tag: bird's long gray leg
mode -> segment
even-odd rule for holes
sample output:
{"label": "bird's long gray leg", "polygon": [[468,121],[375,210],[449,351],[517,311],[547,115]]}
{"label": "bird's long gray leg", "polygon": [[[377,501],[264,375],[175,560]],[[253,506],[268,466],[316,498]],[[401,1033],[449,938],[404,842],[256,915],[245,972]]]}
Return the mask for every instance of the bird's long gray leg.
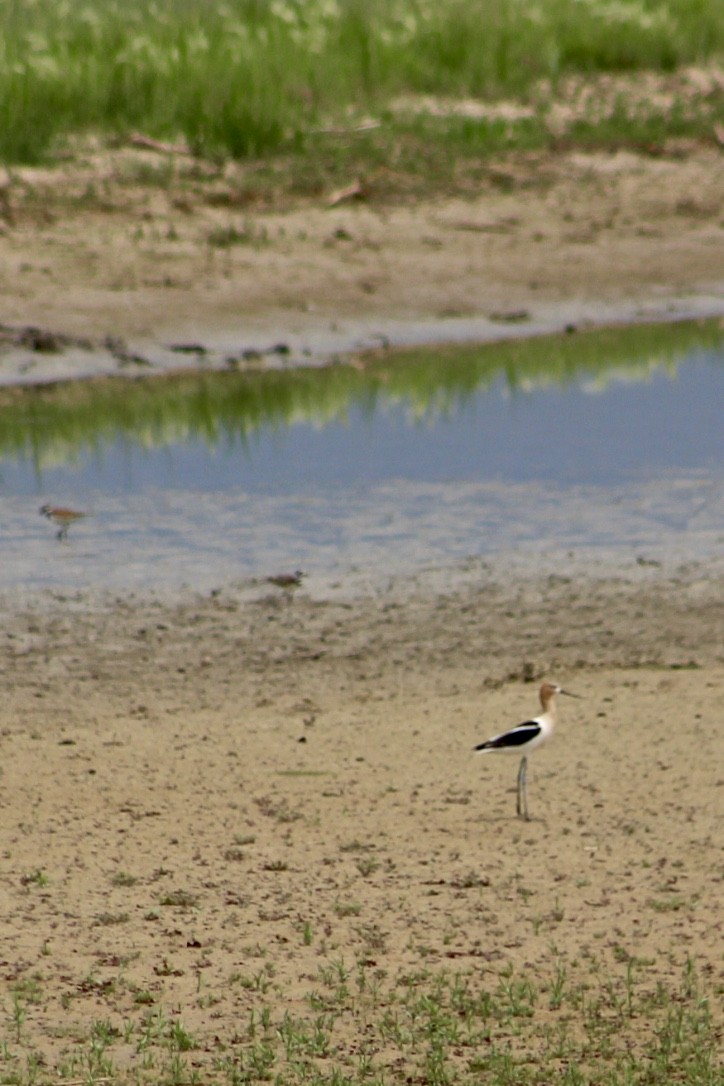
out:
{"label": "bird's long gray leg", "polygon": [[517,781],[517,815],[527,821],[529,820],[527,801],[527,756],[524,755],[521,760]]}

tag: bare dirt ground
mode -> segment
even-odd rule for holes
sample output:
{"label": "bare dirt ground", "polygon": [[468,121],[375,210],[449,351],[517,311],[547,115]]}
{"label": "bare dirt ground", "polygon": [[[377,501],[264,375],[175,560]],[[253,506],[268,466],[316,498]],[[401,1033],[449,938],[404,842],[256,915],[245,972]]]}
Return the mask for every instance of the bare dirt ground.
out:
{"label": "bare dirt ground", "polygon": [[[141,1043],[141,1016],[152,1011],[184,1025],[196,1042],[185,1058],[209,1075],[215,1057],[244,1049],[250,1011],[266,1001],[303,1015],[323,966],[342,961],[383,986],[418,969],[468,971],[485,990],[509,967],[545,989],[561,965],[598,983],[635,962],[648,987],[675,986],[691,959],[715,1006],[722,989],[722,684],[724,680],[722,577],[716,563],[639,570],[637,577],[548,577],[543,559],[539,572],[508,580],[481,569],[478,584],[446,590],[399,578],[386,595],[341,599],[239,599],[233,589],[182,600],[67,598],[3,604],[0,901],[5,930],[0,960],[6,1068],[22,1073],[28,1054],[41,1061],[41,1081],[55,1081],[62,1065],[86,1081],[93,1023],[111,1027],[115,1066],[141,1066],[161,1035]],[[693,147],[664,158],[578,156],[506,163],[509,192],[491,185],[477,196],[402,207],[361,204],[233,213],[193,197],[109,183],[104,209],[60,204],[56,180],[34,177],[34,207],[14,186],[0,244],[2,321],[76,335],[163,341],[242,327],[276,338],[336,321],[419,320],[528,311],[631,305],[660,312],[703,296],[722,306],[722,156]],[[559,734],[532,762],[530,824],[514,817],[515,761],[473,758],[472,744],[535,711],[537,680],[545,673],[586,698],[562,703]],[[336,1059],[353,1060],[364,1040],[397,1081],[407,1074],[363,1022],[347,1019],[336,1028]],[[249,241],[224,248],[209,243],[210,232],[233,227]]]}
{"label": "bare dirt ground", "polygon": [[[521,156],[492,165],[473,192],[428,200],[350,199],[329,207],[332,192],[290,207],[285,200],[248,199],[238,208],[243,179],[234,173],[199,179],[198,168],[183,158],[164,164],[163,185],[138,182],[158,167],[159,155],[137,150],[92,156],[52,172],[26,171],[5,188],[5,226],[0,237],[0,322],[18,331],[30,325],[96,344],[128,342],[152,357],[158,344],[220,345],[233,353],[279,343],[347,348],[371,335],[405,342],[419,337],[451,339],[459,328],[476,339],[500,335],[507,328],[559,328],[570,322],[722,311],[723,158],[717,147],[673,146],[666,156],[579,153]],[[14,353],[0,358],[0,375],[53,380],[75,373],[67,351],[52,352],[45,341],[21,336]],[[111,349],[110,371],[136,372],[126,352]]]}
{"label": "bare dirt ground", "polygon": [[[16,1062],[32,1051],[45,1060],[44,1076],[87,1074],[92,1029],[115,1030],[109,1054],[116,1067],[139,1067],[163,1036],[142,1043],[149,1020],[180,1024],[195,1040],[188,1064],[210,1075],[214,1058],[243,1058],[251,1010],[315,1018],[308,1001],[340,966],[378,986],[377,1015],[401,977],[422,970],[459,971],[490,992],[510,968],[544,994],[562,969],[568,986],[619,984],[632,964],[646,991],[676,990],[690,961],[718,1015],[722,978],[722,733],[718,726],[724,670],[721,576],[705,565],[617,578],[532,576],[508,584],[485,573],[467,591],[430,591],[423,580],[397,581],[383,597],[331,602],[298,595],[290,604],[265,593],[243,603],[233,589],[171,605],[135,598],[92,609],[90,599],[47,602],[3,614],[2,849],[0,885],[5,935],[0,965],[6,1012],[4,1037]],[[473,743],[533,713],[541,674],[556,678],[586,700],[561,699],[561,723],[552,743],[532,758],[529,823],[514,817],[516,760],[472,755]],[[352,1066],[363,1042],[390,1074],[407,1076],[382,1038],[348,1012],[336,1025],[331,1059]],[[628,1045],[650,1036],[653,1023],[638,1016],[622,1028]],[[500,1024],[493,1040],[516,1045],[516,1030]],[[17,1033],[12,1009],[18,992],[25,1015]],[[541,1038],[528,1041],[528,1059],[547,1051]]]}

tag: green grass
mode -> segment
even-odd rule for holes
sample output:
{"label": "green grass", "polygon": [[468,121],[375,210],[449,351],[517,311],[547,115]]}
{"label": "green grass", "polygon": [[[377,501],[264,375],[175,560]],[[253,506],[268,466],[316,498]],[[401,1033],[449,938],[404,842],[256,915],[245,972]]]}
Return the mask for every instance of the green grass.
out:
{"label": "green grass", "polygon": [[98,132],[123,137],[135,128],[155,137],[185,138],[197,154],[239,158],[304,149],[318,129],[382,115],[399,94],[422,94],[493,99],[510,96],[525,99],[543,79],[554,83],[570,73],[674,71],[684,65],[717,60],[724,41],[724,19],[715,0],[542,0],[538,4],[493,0],[321,0],[227,0],[223,3],[188,0],[151,4],[137,0],[86,0],[82,3],[59,3],[55,0],[0,0],[3,40],[0,52],[0,161],[33,163],[57,149],[59,138],[76,133]]}
{"label": "green grass", "polygon": [[[178,1008],[169,1016],[163,1008],[139,1001],[120,1018],[110,1004],[104,1017],[88,1023],[85,1036],[76,1030],[54,1062],[43,1057],[43,1081],[71,1080],[91,1084],[100,1079],[122,1084],[206,1083],[223,1086],[268,1082],[278,1086],[384,1086],[413,1082],[439,1086],[543,1086],[555,1081],[574,1086],[717,1086],[722,1082],[710,997],[703,989],[690,962],[680,979],[665,985],[631,962],[608,975],[556,958],[554,975],[530,976],[511,967],[451,971],[441,967],[389,974],[367,956],[350,965],[340,959],[324,959],[293,1001],[267,970],[260,979],[230,977],[230,990],[246,992],[242,1013],[210,1020],[207,1031],[198,1007],[186,1006],[199,1026],[191,1031]],[[41,1063],[32,1044],[25,995],[16,990],[0,1036],[0,1081],[18,1086],[33,1086]],[[120,981],[108,999],[123,999],[124,986]]]}

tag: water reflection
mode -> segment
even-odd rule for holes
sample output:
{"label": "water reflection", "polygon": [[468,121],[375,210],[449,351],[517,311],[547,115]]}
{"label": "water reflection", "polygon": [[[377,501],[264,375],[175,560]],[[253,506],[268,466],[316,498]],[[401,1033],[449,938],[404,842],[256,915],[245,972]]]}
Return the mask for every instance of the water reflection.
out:
{"label": "water reflection", "polygon": [[[720,420],[724,366],[721,329],[709,323],[600,332],[563,339],[368,358],[358,366],[278,373],[201,375],[133,382],[103,382],[16,394],[0,412],[2,522],[0,526],[0,587],[99,584],[120,589],[190,585],[205,589],[227,580],[300,567],[311,570],[310,588],[356,570],[360,578],[490,554],[532,555],[600,547],[661,548],[671,545],[691,556],[716,552],[724,531],[724,450]],[[70,543],[60,545],[36,510],[43,500],[85,507],[95,515],[70,532]]]}
{"label": "water reflection", "polygon": [[[666,384],[685,358],[710,359],[712,373],[702,360],[694,387],[686,378],[698,412],[711,403],[707,382],[717,382],[719,369],[714,363],[722,334],[716,322],[598,331],[561,338],[365,358],[358,366],[336,366],[290,372],[202,374],[141,381],[109,380],[25,391],[13,390],[0,399],[0,447],[6,487],[29,487],[31,472],[36,490],[48,485],[51,468],[82,467],[84,485],[122,487],[145,485],[197,486],[274,485],[272,473],[296,486],[302,478],[334,478],[344,459],[348,478],[380,477],[374,461],[384,455],[386,466],[427,463],[428,477],[469,476],[468,466],[479,462],[489,474],[519,478],[525,464],[552,478],[561,473],[549,454],[573,440],[575,459],[594,463],[605,454],[605,440],[591,441],[596,431],[609,435],[612,449],[622,441],[643,450],[642,409],[652,398],[667,411],[665,389],[674,408],[679,390]],[[668,445],[675,442],[681,424],[668,415],[659,425]],[[437,428],[445,446],[433,453],[428,436]],[[587,402],[588,394],[606,391],[607,407]],[[139,450],[173,450],[173,456],[140,457]],[[266,468],[269,459],[286,462],[284,473]],[[323,456],[314,434],[324,432]],[[23,465],[25,472],[9,472],[9,464]]]}

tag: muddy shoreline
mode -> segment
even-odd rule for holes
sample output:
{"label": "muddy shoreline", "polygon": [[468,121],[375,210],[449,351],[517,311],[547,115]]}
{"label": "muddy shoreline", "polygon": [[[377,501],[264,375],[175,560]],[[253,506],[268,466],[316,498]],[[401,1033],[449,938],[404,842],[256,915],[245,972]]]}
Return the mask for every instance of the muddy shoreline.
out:
{"label": "muddy shoreline", "polygon": [[333,322],[329,327],[310,325],[307,330],[288,333],[282,326],[267,330],[279,336],[277,343],[259,339],[240,343],[239,334],[231,331],[220,334],[212,329],[195,341],[172,343],[129,343],[121,337],[108,336],[99,340],[76,338],[46,327],[5,325],[0,328],[0,387],[29,387],[105,377],[150,378],[192,372],[253,371],[336,364],[355,364],[358,356],[367,352],[455,344],[480,344],[565,334],[597,328],[724,318],[724,299],[704,295],[668,299],[663,307],[654,299],[647,303],[583,306],[562,304],[537,311],[534,318],[528,310],[504,312],[487,317],[418,321],[381,320]]}
{"label": "muddy shoreline", "polygon": [[[442,195],[398,205],[360,201],[329,207],[323,198],[276,211],[252,206],[242,212],[213,205],[214,189],[184,187],[181,167],[174,186],[159,190],[127,183],[130,152],[111,154],[53,171],[26,171],[17,178],[17,205],[0,235],[0,316],[5,350],[0,353],[0,383],[43,382],[104,373],[144,374],[176,368],[302,365],[385,345],[482,340],[547,333],[594,324],[723,315],[724,303],[721,261],[722,219],[721,151],[691,143],[659,158],[627,152],[514,157],[504,164],[511,180],[505,192],[488,182],[468,197]],[[103,178],[104,210],[77,201],[77,192]],[[242,240],[220,249],[212,239],[228,235]]]}

